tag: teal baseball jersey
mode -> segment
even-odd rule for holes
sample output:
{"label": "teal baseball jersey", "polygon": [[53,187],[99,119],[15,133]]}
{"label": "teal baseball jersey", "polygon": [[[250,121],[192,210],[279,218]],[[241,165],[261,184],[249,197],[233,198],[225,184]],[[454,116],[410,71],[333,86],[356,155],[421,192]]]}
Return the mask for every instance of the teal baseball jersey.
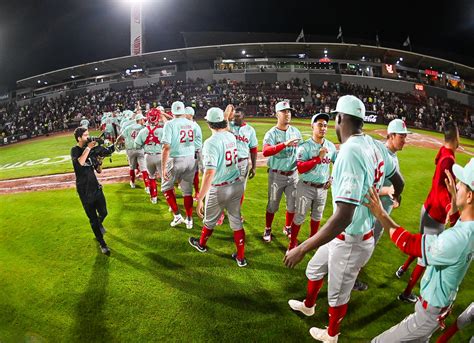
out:
{"label": "teal baseball jersey", "polygon": [[299,178],[304,181],[319,184],[326,183],[330,176],[330,162],[334,163],[336,160],[337,152],[334,144],[326,139],[324,139],[323,144],[319,144],[311,138],[301,144],[297,149],[297,161],[308,161],[318,156],[321,148],[323,147],[327,148],[328,152],[325,157],[321,159],[321,163],[317,165],[307,172],[299,175]]}
{"label": "teal baseball jersey", "polygon": [[84,119],[80,121],[80,126],[86,128],[88,128],[90,124],[89,121],[90,120]]}
{"label": "teal baseball jersey", "polygon": [[163,125],[160,125],[154,126],[147,126],[144,128],[142,128],[135,139],[135,148],[139,149],[143,148],[145,153],[150,154],[157,154],[162,152],[161,140],[163,133]]}
{"label": "teal baseball jersey", "polygon": [[240,173],[238,167],[237,144],[234,135],[227,131],[223,132],[218,132],[214,134],[204,142],[202,154],[203,154],[203,163],[205,169],[214,169],[217,170],[211,183],[214,185],[233,181],[239,177]]}
{"label": "teal baseball jersey", "polygon": [[[275,155],[269,157],[267,164],[270,169],[274,169],[282,171],[290,171],[295,170],[296,166],[296,155],[297,147],[287,147]],[[297,138],[302,139],[302,135],[298,129],[290,125],[286,131],[284,131],[279,129],[275,126],[268,131],[264,136],[263,145],[269,145],[273,146],[278,144],[283,143],[291,139]]]}
{"label": "teal baseball jersey", "polygon": [[230,122],[229,125],[231,131],[234,135],[236,139],[237,143],[238,154],[238,158],[242,159],[243,158],[248,158],[249,156],[250,149],[254,148],[258,146],[258,142],[256,137],[256,133],[254,128],[246,123],[241,126],[234,125],[234,122]]}
{"label": "teal baseball jersey", "polygon": [[474,251],[474,221],[461,222],[459,219],[453,228],[445,231],[438,235],[422,235],[422,259],[427,267],[420,285],[421,296],[432,306],[441,307],[449,306],[454,301],[458,291],[458,288],[469,268]]}
{"label": "teal baseball jersey", "polygon": [[107,132],[114,133],[114,125],[117,125],[118,123],[115,117],[111,116],[108,116],[104,121],[105,127],[105,131]]}
{"label": "teal baseball jersey", "polygon": [[337,208],[337,202],[343,202],[357,205],[351,223],[345,230],[346,234],[357,235],[364,234],[372,228],[375,222],[375,218],[367,207],[363,206],[362,204],[369,189],[374,185],[379,191],[386,177],[391,177],[395,171],[395,167],[388,157],[388,153],[382,154],[374,139],[367,135],[352,135],[341,147],[334,165],[332,174],[333,178],[332,193],[334,213]]}
{"label": "teal baseball jersey", "polygon": [[195,128],[194,123],[185,118],[179,117],[165,123],[163,130],[162,144],[169,144],[171,149],[170,154],[171,158],[177,157],[194,156],[195,152],[195,147],[194,138]]}
{"label": "teal baseball jersey", "polygon": [[194,137],[195,149],[196,151],[200,151],[202,148],[202,131],[198,123],[193,121],[194,127]]}
{"label": "teal baseball jersey", "polygon": [[130,124],[126,126],[126,127],[122,129],[121,134],[124,137],[125,141],[125,148],[128,149],[136,149],[135,144],[135,140],[139,133],[143,128],[143,126],[139,124],[135,122],[135,123]]}

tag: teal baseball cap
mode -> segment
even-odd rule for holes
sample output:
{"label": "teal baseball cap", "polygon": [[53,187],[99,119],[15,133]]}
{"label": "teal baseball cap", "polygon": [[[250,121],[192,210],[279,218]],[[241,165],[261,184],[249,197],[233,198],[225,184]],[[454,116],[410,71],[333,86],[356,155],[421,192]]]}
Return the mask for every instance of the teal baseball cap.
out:
{"label": "teal baseball cap", "polygon": [[275,106],[275,112],[277,112],[285,110],[294,110],[290,105],[289,101],[287,100],[286,100],[278,102]]}
{"label": "teal baseball cap", "polygon": [[473,190],[474,192],[474,158],[471,158],[464,168],[457,164],[453,164],[453,172],[457,179],[468,186],[472,192]]}
{"label": "teal baseball cap", "polygon": [[195,112],[193,108],[189,106],[187,106],[186,108],[185,106],[185,111],[187,115],[189,115],[194,116],[195,114]]}
{"label": "teal baseball cap", "polygon": [[134,119],[138,121],[138,120],[145,119],[145,117],[140,113],[136,115]]}
{"label": "teal baseball cap", "polygon": [[330,113],[342,113],[357,117],[364,120],[365,116],[365,106],[362,101],[358,98],[352,95],[346,95],[339,98],[337,102],[336,109]]}
{"label": "teal baseball cap", "polygon": [[216,107],[212,107],[208,109],[206,115],[204,119],[208,122],[215,123],[224,121],[224,113],[222,109]]}
{"label": "teal baseball cap", "polygon": [[388,124],[387,131],[388,134],[396,133],[397,134],[410,134],[413,132],[408,131],[406,125],[404,121],[400,119],[394,119]]}
{"label": "teal baseball cap", "polygon": [[173,115],[182,115],[186,114],[184,103],[180,101],[176,101],[174,102],[173,102],[171,107],[171,111]]}

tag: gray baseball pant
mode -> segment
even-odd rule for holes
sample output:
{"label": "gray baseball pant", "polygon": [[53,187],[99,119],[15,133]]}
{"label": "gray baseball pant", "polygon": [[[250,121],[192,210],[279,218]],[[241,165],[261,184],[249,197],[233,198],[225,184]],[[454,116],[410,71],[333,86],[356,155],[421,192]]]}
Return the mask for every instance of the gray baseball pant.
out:
{"label": "gray baseball pant", "polygon": [[293,221],[296,225],[302,225],[304,221],[309,208],[311,208],[311,218],[315,221],[320,221],[322,218],[327,197],[327,189],[322,188],[317,188],[313,186],[305,184],[302,180],[299,180],[296,187],[296,210],[295,215]]}
{"label": "gray baseball pant", "polygon": [[292,174],[288,176],[280,174],[269,169],[268,186],[268,201],[266,211],[270,213],[275,213],[278,211],[280,202],[282,197],[283,193],[285,193],[286,201],[286,210],[291,213],[295,213],[295,204],[296,186],[298,179],[296,171]]}
{"label": "gray baseball pant", "polygon": [[208,229],[213,230],[219,218],[224,210],[226,209],[231,229],[235,231],[242,229],[241,212],[240,200],[244,192],[244,183],[241,179],[230,184],[221,186],[211,186],[210,190],[206,197],[205,202],[204,218],[203,223]]}
{"label": "gray baseball pant", "polygon": [[138,168],[139,165],[143,170],[145,167],[144,157],[144,153],[143,149],[127,149],[126,152],[128,159],[129,165],[131,170],[134,170]]}
{"label": "gray baseball pant", "polygon": [[169,176],[169,180],[162,180],[161,191],[164,192],[174,188],[174,184],[176,180],[180,180],[180,185],[183,196],[188,196],[192,195],[193,185],[193,181],[195,173],[195,161],[194,156],[187,156],[185,157],[181,157],[169,158],[166,168],[166,171]]}
{"label": "gray baseball pant", "polygon": [[160,178],[161,176],[161,171],[162,167],[161,158],[161,153],[156,153],[158,154],[145,154],[145,162],[147,170],[149,174],[149,178],[151,179],[155,179],[155,175],[157,172]]}

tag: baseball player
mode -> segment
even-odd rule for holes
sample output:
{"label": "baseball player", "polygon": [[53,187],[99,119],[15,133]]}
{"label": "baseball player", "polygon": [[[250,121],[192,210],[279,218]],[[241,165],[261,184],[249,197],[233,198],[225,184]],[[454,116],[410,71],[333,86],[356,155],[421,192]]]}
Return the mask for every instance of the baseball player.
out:
{"label": "baseball player", "polygon": [[84,116],[82,116],[82,120],[80,122],[80,126],[85,128],[88,129],[90,124],[89,120]]}
{"label": "baseball player", "polygon": [[[387,140],[385,145],[378,141],[376,141],[380,148],[381,149],[386,149],[389,157],[393,160],[393,163],[399,172],[400,174],[397,152],[402,150],[405,144],[407,135],[412,133],[407,130],[405,122],[400,119],[394,119],[389,124],[387,128]],[[380,198],[382,202],[385,211],[390,214],[393,208],[397,208],[399,206],[398,202],[395,202],[392,196],[394,191],[393,186],[390,180],[386,178],[382,188],[379,193]],[[376,221],[373,228],[374,232],[374,240],[376,246],[383,233],[383,228],[380,222]],[[353,290],[364,291],[368,289],[368,285],[358,279],[357,278]]]}
{"label": "baseball player", "polygon": [[301,226],[304,222],[306,214],[311,207],[310,237],[314,235],[318,230],[323,213],[326,201],[328,188],[331,184],[329,165],[336,161],[337,152],[334,144],[325,138],[328,126],[329,115],[325,113],[320,113],[313,116],[311,120],[312,132],[312,137],[299,146],[297,150],[297,167],[299,174],[296,193],[296,212],[291,227],[291,235],[290,239],[289,250],[293,249],[297,244],[297,237]]}
{"label": "baseball player", "polygon": [[101,127],[103,132],[104,132],[104,137],[110,141],[110,142],[114,143],[115,140],[117,136],[116,131],[117,133],[117,127],[118,123],[112,112],[107,112],[102,118],[102,123]]}
{"label": "baseball player", "polygon": [[[244,267],[248,264],[244,255],[245,241],[245,232],[242,225],[240,208],[240,202],[244,189],[244,184],[240,177],[238,166],[237,144],[234,135],[227,130],[227,118],[221,109],[213,107],[208,110],[205,118],[212,132],[212,136],[204,142],[203,151],[203,160],[205,170],[196,210],[199,216],[204,219],[200,238],[190,237],[189,242],[194,248],[201,252],[207,252],[207,241],[212,234],[217,221],[223,210],[227,210],[230,226],[234,233],[234,240],[237,250],[232,256],[240,267]],[[203,198],[206,197],[206,202],[203,206]]]}
{"label": "baseball player", "polygon": [[449,313],[458,291],[459,286],[468,270],[474,250],[474,158],[464,168],[454,163],[452,170],[458,181],[457,186],[450,171],[446,170],[443,182],[447,185],[448,191],[451,195],[451,212],[455,218],[456,222],[452,228],[437,235],[422,233],[412,234],[401,227],[384,211],[378,195],[371,189],[367,197],[370,202],[366,205],[382,224],[385,230],[389,230],[391,239],[400,250],[407,254],[421,258],[427,267],[421,282],[421,295],[415,306],[415,312],[393,327],[374,338],[371,342],[428,342],[431,336],[440,326],[444,327],[444,319]]}
{"label": "baseball player", "polygon": [[194,141],[195,145],[195,172],[194,176],[193,183],[195,194],[194,198],[197,199],[199,192],[199,171],[201,167],[202,163],[201,159],[202,139],[202,131],[200,127],[194,120],[195,110],[189,106],[185,108],[186,113],[185,117],[193,123],[195,132],[195,137]]}
{"label": "baseball player", "polygon": [[[186,113],[184,103],[177,101],[172,104],[171,111],[175,118],[165,123],[163,130],[162,145],[162,180],[161,189],[167,201],[169,206],[174,214],[174,218],[170,225],[174,227],[184,222],[187,229],[192,229],[193,225],[192,212],[193,214],[193,207],[192,188],[195,171],[195,128],[194,124],[184,117]],[[186,213],[186,220],[181,216],[176,201],[176,197],[174,189],[174,183],[179,180],[184,199],[184,205]]]}
{"label": "baseball player", "polygon": [[167,120],[161,117],[161,111],[153,107],[147,114],[147,119],[148,125],[140,131],[135,139],[135,147],[138,149],[144,149],[146,169],[148,173],[150,192],[150,199],[153,204],[157,204],[157,193],[156,172],[161,178],[161,172],[162,168],[161,161],[161,155],[162,149],[161,144],[161,140],[163,132],[163,124],[162,120]]}
{"label": "baseball player", "polygon": [[[247,178],[251,179],[255,176],[256,170],[256,164],[258,149],[258,142],[256,137],[256,133],[254,128],[244,121],[245,114],[245,110],[240,107],[234,110],[232,105],[230,104],[229,129],[234,135],[237,141],[238,157],[238,165],[241,177],[244,182],[244,186],[246,186]],[[222,225],[225,215],[223,211],[216,225]],[[244,196],[243,194],[240,205],[242,207]],[[251,161],[251,168],[249,162],[249,157]]]}
{"label": "baseball player", "polygon": [[264,242],[271,242],[272,238],[272,224],[275,214],[278,210],[283,192],[286,198],[286,223],[283,232],[288,236],[291,230],[291,225],[295,211],[295,201],[296,185],[298,177],[296,171],[296,149],[302,137],[300,131],[296,128],[290,125],[292,109],[288,101],[281,101],[276,104],[275,108],[277,119],[277,125],[269,130],[264,136],[263,147],[263,155],[269,158],[267,164],[269,168],[268,187],[268,201],[266,211],[266,224],[263,236]]}
{"label": "baseball player", "polygon": [[[459,133],[456,123],[452,121],[447,121],[444,127],[444,137],[445,143],[440,149],[435,159],[436,169],[432,181],[432,186],[429,194],[421,210],[420,221],[420,233],[425,234],[439,235],[444,229],[446,221],[450,221],[453,226],[454,222],[448,215],[450,210],[451,202],[450,195],[444,182],[446,169],[452,173],[452,167],[455,162],[455,152],[459,145]],[[406,288],[398,297],[399,300],[413,303],[417,301],[417,297],[411,292],[424,272],[425,268],[421,259],[418,259],[418,262],[412,273]],[[405,263],[396,271],[396,276],[400,279],[411,263],[415,258],[414,256],[409,256]]]}
{"label": "baseball player", "polygon": [[147,193],[149,192],[148,175],[148,171],[143,167],[145,166],[144,157],[144,152],[142,148],[137,148],[135,145],[135,140],[139,133],[143,129],[144,123],[144,116],[141,114],[137,114],[134,119],[135,122],[129,124],[122,128],[121,135],[125,140],[125,146],[129,164],[130,168],[129,172],[130,178],[130,186],[133,190],[136,187],[135,182],[135,169],[137,169],[139,164],[142,169],[141,171]]}
{"label": "baseball player", "polygon": [[459,316],[449,328],[445,330],[445,331],[438,339],[435,343],[446,343],[454,336],[456,332],[463,329],[472,323],[474,318],[474,302],[471,303]]}
{"label": "baseball player", "polygon": [[367,191],[373,187],[380,189],[386,176],[391,178],[394,185],[396,199],[403,188],[403,182],[390,159],[382,154],[370,136],[363,134],[362,130],[365,113],[365,106],[356,96],[347,95],[339,98],[336,108],[335,128],[338,139],[342,144],[333,168],[333,175],[332,195],[334,212],[321,230],[304,242],[286,253],[284,263],[291,268],[301,261],[306,253],[314,249],[319,248],[308,264],[305,274],[308,278],[307,294],[305,301],[290,300],[289,304],[292,309],[308,316],[314,314],[315,303],[325,275],[328,274],[329,325],[327,329],[311,328],[310,333],[313,338],[327,342],[337,342],[340,324],[346,314],[351,291],[359,271],[368,261],[374,248],[374,243],[372,227],[375,220],[367,207],[360,206]]}

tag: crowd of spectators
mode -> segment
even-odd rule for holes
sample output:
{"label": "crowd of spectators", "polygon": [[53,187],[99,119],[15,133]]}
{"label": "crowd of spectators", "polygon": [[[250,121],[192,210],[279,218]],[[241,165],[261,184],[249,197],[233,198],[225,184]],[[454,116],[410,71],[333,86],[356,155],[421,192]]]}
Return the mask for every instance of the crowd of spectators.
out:
{"label": "crowd of spectators", "polygon": [[146,104],[152,106],[161,105],[168,109],[173,101],[180,100],[195,108],[197,116],[203,116],[209,107],[216,106],[223,108],[229,103],[246,108],[248,115],[267,116],[273,114],[274,104],[283,99],[289,99],[296,112],[296,116],[309,116],[318,112],[327,112],[334,109],[339,96],[347,94],[355,94],[365,103],[368,113],[383,117],[385,123],[394,118],[400,118],[406,121],[409,126],[439,131],[446,120],[453,119],[458,122],[461,134],[469,137],[473,136],[474,109],[449,99],[410,94],[401,94],[354,84],[325,82],[317,86],[304,79],[294,79],[289,81],[269,83],[263,82],[246,83],[227,80],[216,81],[211,83],[199,79],[195,81],[163,81],[140,88],[131,88],[124,90],[113,90],[85,91],[81,94],[63,96],[53,99],[42,99],[27,105],[21,106],[14,102],[0,106],[0,137],[25,134],[36,132],[47,133],[74,127],[84,116],[97,126],[103,113],[115,110],[134,109],[139,100],[142,106]]}

